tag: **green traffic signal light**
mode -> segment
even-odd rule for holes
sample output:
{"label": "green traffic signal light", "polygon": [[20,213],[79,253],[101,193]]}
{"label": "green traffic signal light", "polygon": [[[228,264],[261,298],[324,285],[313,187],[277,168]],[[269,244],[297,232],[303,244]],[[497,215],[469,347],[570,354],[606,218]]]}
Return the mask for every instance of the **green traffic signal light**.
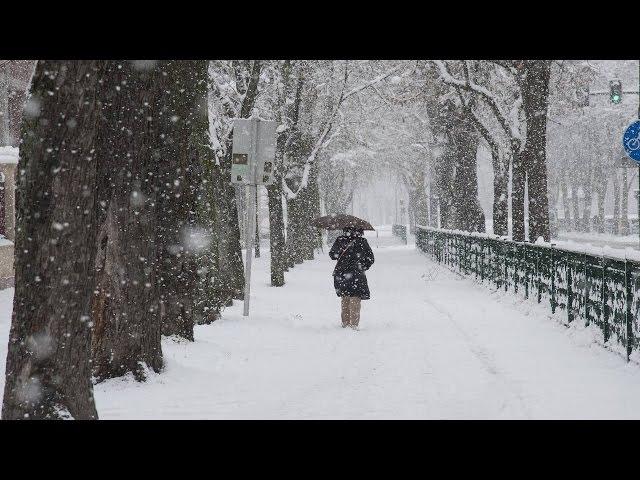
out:
{"label": "green traffic signal light", "polygon": [[610,100],[613,104],[617,104],[621,103],[622,91],[622,85],[620,80],[613,80],[609,82],[610,84]]}

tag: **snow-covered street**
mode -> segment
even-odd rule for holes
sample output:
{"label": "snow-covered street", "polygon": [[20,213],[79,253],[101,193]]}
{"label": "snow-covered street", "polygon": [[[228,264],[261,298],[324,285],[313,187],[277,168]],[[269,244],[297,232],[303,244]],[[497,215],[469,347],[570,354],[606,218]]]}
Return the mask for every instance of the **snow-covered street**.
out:
{"label": "snow-covered street", "polygon": [[[533,304],[494,293],[435,264],[416,251],[413,245],[404,246],[390,237],[368,237],[377,259],[368,276],[373,298],[363,303],[360,332],[340,328],[339,301],[333,291],[330,275],[333,263],[326,255],[296,267],[288,275],[284,288],[270,288],[267,251],[255,263],[251,317],[243,319],[241,301],[225,311],[222,319],[209,326],[197,326],[194,344],[163,340],[166,371],[159,375],[151,373],[146,383],[137,383],[130,377],[103,382],[95,387],[97,407],[101,419],[214,419],[321,419],[325,418],[388,419],[395,418],[456,419],[640,418],[640,367],[588,341],[586,332],[568,330],[547,317]],[[12,289],[0,291],[0,357],[5,358],[10,317]],[[4,383],[4,363],[0,376]]]}

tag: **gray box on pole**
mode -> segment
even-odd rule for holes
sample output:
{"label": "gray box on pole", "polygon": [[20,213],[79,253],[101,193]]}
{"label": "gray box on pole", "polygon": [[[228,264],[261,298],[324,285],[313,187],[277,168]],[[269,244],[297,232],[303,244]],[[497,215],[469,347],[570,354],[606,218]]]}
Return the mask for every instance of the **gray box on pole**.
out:
{"label": "gray box on pole", "polygon": [[273,181],[276,142],[276,122],[260,120],[256,118],[234,120],[231,178],[232,183],[251,185],[270,185]]}
{"label": "gray box on pole", "polygon": [[232,183],[245,185],[247,199],[245,245],[246,249],[245,258],[245,283],[243,316],[249,316],[252,258],[256,224],[256,202],[258,185],[267,185],[273,182],[276,141],[276,122],[270,121],[263,121],[255,117],[248,119],[234,119],[231,176]]}

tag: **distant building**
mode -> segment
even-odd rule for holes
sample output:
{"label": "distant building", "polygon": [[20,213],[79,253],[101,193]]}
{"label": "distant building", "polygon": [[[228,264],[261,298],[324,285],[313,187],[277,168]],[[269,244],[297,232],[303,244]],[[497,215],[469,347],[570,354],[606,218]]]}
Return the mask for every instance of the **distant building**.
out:
{"label": "distant building", "polygon": [[21,120],[24,103],[34,70],[36,61],[32,60],[0,60],[0,146],[18,146]]}
{"label": "distant building", "polygon": [[35,66],[36,62],[32,60],[0,60],[0,289],[6,288],[14,284],[14,250],[15,228],[15,182],[21,119],[24,104]]}
{"label": "distant building", "polygon": [[15,176],[18,159],[18,149],[14,147],[6,146],[0,148],[0,289],[6,288],[13,285],[14,281],[14,250],[15,228]]}

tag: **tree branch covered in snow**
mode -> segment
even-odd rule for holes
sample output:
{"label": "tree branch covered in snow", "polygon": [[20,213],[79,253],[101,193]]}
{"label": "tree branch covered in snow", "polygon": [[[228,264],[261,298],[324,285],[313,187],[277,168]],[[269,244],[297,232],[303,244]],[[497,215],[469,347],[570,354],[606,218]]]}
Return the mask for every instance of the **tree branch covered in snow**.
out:
{"label": "tree branch covered in snow", "polygon": [[434,60],[433,63],[438,67],[442,81],[446,84],[450,85],[457,89],[461,89],[474,94],[483,100],[487,106],[491,109],[500,126],[509,139],[515,151],[520,152],[524,146],[523,138],[519,128],[521,122],[517,121],[521,105],[521,96],[516,98],[508,113],[504,111],[502,101],[488,89],[475,83],[469,74],[467,62],[463,62],[463,67],[465,74],[465,79],[457,79],[451,74],[445,61],[438,60]]}
{"label": "tree branch covered in snow", "polygon": [[326,140],[327,136],[333,127],[335,120],[343,104],[347,99],[368,88],[375,86],[376,84],[389,77],[401,69],[403,65],[397,65],[383,73],[353,88],[345,93],[348,77],[348,65],[345,63],[344,76],[339,98],[329,117],[326,119],[324,127],[315,144],[311,152],[305,161],[303,168],[300,182],[295,192],[291,190],[284,181],[284,190],[288,199],[294,199],[302,189],[306,188],[308,184],[310,170],[312,165],[321,149],[326,146]]}

